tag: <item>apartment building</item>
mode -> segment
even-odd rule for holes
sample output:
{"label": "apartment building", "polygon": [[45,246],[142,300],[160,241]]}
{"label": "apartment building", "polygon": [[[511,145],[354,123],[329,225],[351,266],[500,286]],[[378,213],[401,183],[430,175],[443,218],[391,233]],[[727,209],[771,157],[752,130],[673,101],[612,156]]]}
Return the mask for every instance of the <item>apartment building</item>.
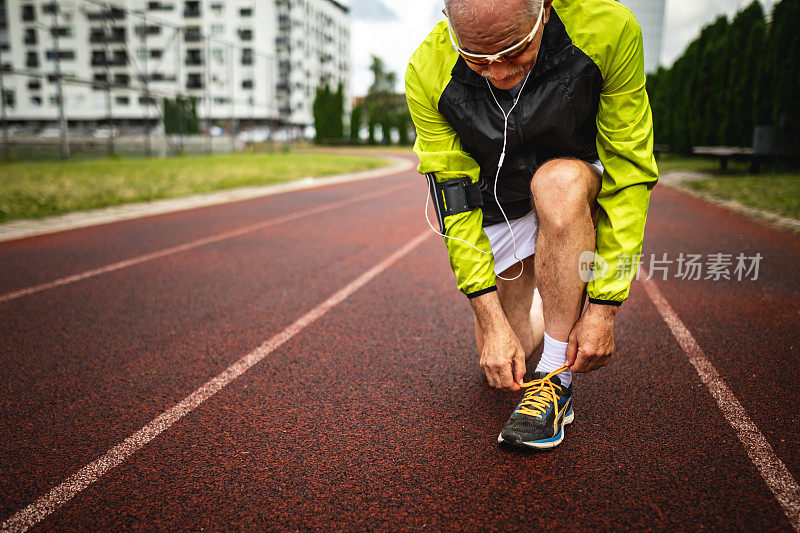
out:
{"label": "apartment building", "polygon": [[57,66],[62,71],[66,113],[70,122],[100,122],[110,115],[119,123],[156,122],[162,98],[179,95],[197,98],[200,119],[251,121],[262,124],[303,126],[313,122],[310,112],[318,82],[346,83],[349,70],[349,14],[346,7],[332,0],[108,0],[0,0],[0,62],[6,68],[4,78],[7,117],[13,122],[55,121],[58,113]]}
{"label": "apartment building", "polygon": [[666,0],[619,0],[633,12],[642,28],[643,33],[644,49],[645,73],[655,72],[660,64],[663,45],[665,18]]}
{"label": "apartment building", "polygon": [[350,73],[350,31],[349,8],[335,0],[276,0],[278,17],[278,38],[276,42],[276,53],[278,60],[277,98],[281,117],[294,124],[312,124],[312,106],[318,84],[328,84],[334,89],[341,83],[345,90],[344,102],[348,105],[351,99],[348,90],[348,80]]}

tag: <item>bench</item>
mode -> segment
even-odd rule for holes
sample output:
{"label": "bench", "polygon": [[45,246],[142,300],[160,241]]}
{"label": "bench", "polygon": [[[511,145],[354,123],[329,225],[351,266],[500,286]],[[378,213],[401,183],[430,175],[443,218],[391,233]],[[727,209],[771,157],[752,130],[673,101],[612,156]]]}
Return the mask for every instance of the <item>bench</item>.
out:
{"label": "bench", "polygon": [[728,170],[728,161],[732,158],[752,158],[754,154],[754,150],[751,148],[739,147],[693,147],[692,152],[697,155],[711,156],[719,158],[720,163],[720,167],[723,172]]}

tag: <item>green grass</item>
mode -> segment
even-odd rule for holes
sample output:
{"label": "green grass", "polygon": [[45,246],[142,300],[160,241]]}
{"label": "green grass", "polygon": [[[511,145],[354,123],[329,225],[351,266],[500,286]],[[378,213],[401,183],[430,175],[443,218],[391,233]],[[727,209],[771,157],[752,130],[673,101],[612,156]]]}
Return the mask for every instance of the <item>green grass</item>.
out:
{"label": "green grass", "polygon": [[[684,181],[682,186],[725,200],[734,200],[744,205],[777,213],[790,218],[800,219],[800,172],[791,172],[778,174],[765,172],[758,175],[749,175],[749,160],[740,161],[730,160],[728,172],[721,172],[718,159],[701,157],[690,157],[667,153],[660,156],[657,161],[660,173],[685,170],[709,174],[709,178],[705,179]],[[769,167],[763,164],[762,168]]]}
{"label": "green grass", "polygon": [[385,160],[367,156],[323,154],[253,153],[204,156],[190,156],[161,159],[101,159],[63,162],[9,163],[0,164],[0,222],[26,218],[38,218],[75,211],[99,208],[127,203],[179,197],[218,190],[288,181],[307,176],[316,177],[378,168],[388,164]]}
{"label": "green grass", "polygon": [[717,177],[695,181],[689,181],[684,184],[694,190],[706,193],[718,198],[733,200],[745,205],[777,213],[790,218],[800,219],[800,174],[765,174],[754,176],[741,176]]}

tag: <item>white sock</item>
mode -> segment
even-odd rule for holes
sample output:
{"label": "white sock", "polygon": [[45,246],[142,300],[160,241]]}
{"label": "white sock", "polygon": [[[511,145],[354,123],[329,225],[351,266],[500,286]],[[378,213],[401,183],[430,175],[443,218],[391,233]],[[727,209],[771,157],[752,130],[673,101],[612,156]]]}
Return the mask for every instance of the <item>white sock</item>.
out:
{"label": "white sock", "polygon": [[[563,366],[567,363],[567,358],[566,354],[568,343],[555,340],[545,332],[544,335],[544,342],[543,353],[535,371],[549,373]],[[571,370],[568,369],[558,374],[561,384],[565,387],[569,387],[573,378]]]}

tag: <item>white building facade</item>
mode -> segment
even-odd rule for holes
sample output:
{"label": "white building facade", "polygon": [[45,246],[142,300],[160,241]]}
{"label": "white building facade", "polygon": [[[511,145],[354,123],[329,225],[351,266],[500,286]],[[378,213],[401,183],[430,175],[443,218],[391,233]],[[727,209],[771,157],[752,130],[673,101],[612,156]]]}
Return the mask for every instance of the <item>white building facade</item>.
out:
{"label": "white building facade", "polygon": [[[0,27],[0,61],[5,69],[4,81],[7,117],[12,122],[55,121],[58,117],[56,57],[60,57],[66,115],[69,121],[105,121],[110,115],[114,121],[158,121],[163,98],[195,97],[199,117],[210,121],[250,121],[254,123],[308,125],[314,121],[310,113],[317,85],[333,80],[347,84],[349,69],[349,13],[346,7],[331,0],[110,0],[109,4],[95,0],[0,0],[6,28]],[[288,31],[282,17],[291,2]]]}
{"label": "white building facade", "polygon": [[656,71],[661,62],[665,21],[666,0],[619,0],[633,12],[642,28],[644,44],[645,73],[651,73]]}
{"label": "white building facade", "polygon": [[348,81],[350,74],[350,25],[348,8],[336,0],[277,0],[279,37],[276,43],[279,79],[277,84],[279,108],[282,117],[287,117],[289,122],[295,124],[309,124],[313,122],[312,107],[317,87],[321,84],[328,84],[334,92],[341,83],[343,87],[345,104],[349,103]]}

